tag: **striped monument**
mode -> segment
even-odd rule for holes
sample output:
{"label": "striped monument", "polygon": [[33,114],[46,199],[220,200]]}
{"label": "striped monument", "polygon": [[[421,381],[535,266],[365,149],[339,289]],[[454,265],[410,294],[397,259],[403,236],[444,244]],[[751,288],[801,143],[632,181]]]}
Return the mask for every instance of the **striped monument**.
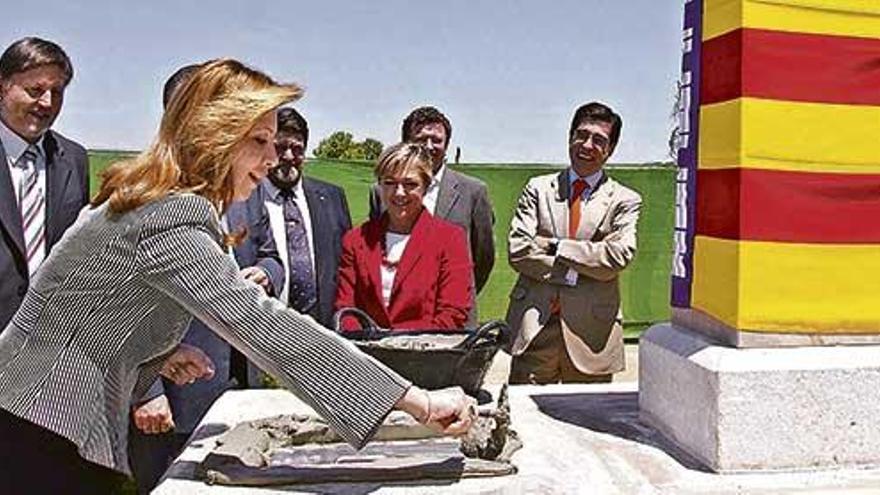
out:
{"label": "striped monument", "polygon": [[880,305],[875,301],[880,291],[880,0],[704,0],[693,30],[699,34],[690,53],[685,53],[685,81],[691,86],[689,121],[699,122],[692,140],[680,152],[680,174],[692,178],[689,231],[679,226],[676,243],[679,265],[691,269],[673,271],[673,321],[722,336],[726,342],[739,346],[880,341]]}
{"label": "striped monument", "polygon": [[672,271],[672,323],[655,325],[640,339],[639,400],[641,418],[714,471],[797,470],[880,466],[880,430],[876,429],[880,389],[880,159],[880,0],[686,0],[680,108],[675,250]]}

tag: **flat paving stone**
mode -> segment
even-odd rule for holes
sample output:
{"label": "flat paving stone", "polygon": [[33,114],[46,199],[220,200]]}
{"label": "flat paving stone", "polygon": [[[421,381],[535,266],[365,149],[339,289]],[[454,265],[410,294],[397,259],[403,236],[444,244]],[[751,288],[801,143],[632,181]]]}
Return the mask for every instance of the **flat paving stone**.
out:
{"label": "flat paving stone", "polygon": [[380,484],[370,483],[330,484],[261,489],[241,487],[209,486],[194,478],[195,467],[213,447],[215,438],[238,422],[291,412],[308,413],[310,408],[284,390],[228,391],[214,404],[184,451],[154,493],[161,495],[178,494],[288,494],[293,493],[418,494],[523,493],[534,494],[719,494],[859,494],[880,493],[880,469],[836,470],[721,475],[713,473],[679,450],[656,431],[639,421],[637,383],[628,382],[605,384],[534,386],[511,386],[510,391],[512,421],[525,446],[512,457],[519,474],[506,477],[439,482]]}

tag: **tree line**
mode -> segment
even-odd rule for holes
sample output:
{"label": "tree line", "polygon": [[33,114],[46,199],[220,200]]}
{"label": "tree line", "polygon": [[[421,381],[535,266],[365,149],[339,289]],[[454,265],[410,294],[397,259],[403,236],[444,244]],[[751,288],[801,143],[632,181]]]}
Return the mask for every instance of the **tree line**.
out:
{"label": "tree line", "polygon": [[366,160],[370,161],[377,159],[383,150],[383,144],[378,140],[371,138],[367,138],[362,141],[355,141],[351,133],[344,131],[336,131],[326,138],[320,141],[314,152],[315,157],[323,159]]}

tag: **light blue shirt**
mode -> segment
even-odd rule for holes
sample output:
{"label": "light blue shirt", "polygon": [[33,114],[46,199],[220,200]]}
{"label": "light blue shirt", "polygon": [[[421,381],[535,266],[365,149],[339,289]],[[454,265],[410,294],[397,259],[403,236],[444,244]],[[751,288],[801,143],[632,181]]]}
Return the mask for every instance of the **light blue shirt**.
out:
{"label": "light blue shirt", "polygon": [[589,197],[590,192],[594,190],[601,179],[604,171],[601,168],[597,171],[585,177],[581,177],[574,171],[572,167],[569,167],[568,174],[570,190],[572,190],[574,186],[574,182],[578,179],[584,179],[587,183],[588,187],[584,190],[582,199],[585,200]]}
{"label": "light blue shirt", "polygon": [[[592,191],[594,191],[602,177],[603,171],[601,168],[597,171],[585,177],[581,177],[574,171],[572,167],[569,167],[568,172],[570,191],[573,190],[574,182],[579,179],[583,179],[587,182],[587,186],[582,193],[582,201],[580,206],[582,210],[582,214],[586,206],[587,199]],[[566,284],[570,286],[575,286],[577,283],[579,274],[573,268],[569,268],[565,277]]]}

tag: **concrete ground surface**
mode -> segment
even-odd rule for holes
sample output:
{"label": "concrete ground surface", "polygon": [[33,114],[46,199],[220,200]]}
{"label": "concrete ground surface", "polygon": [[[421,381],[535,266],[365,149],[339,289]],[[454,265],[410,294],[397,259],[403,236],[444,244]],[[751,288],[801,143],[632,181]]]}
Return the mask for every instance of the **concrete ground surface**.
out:
{"label": "concrete ground surface", "polygon": [[519,473],[505,477],[399,483],[349,483],[263,488],[208,486],[194,478],[195,465],[212,449],[217,436],[238,422],[277,414],[308,411],[307,407],[291,394],[281,390],[228,391],[210,410],[188,447],[171,468],[155,493],[160,495],[179,494],[285,494],[294,493],[383,494],[484,494],[488,493],[537,494],[679,494],[683,495],[832,494],[880,494],[880,469],[864,469],[734,474],[719,475],[709,471],[672,445],[660,434],[639,420],[637,383],[629,381],[609,384],[526,386],[510,386],[512,422],[525,446],[512,457]]}

